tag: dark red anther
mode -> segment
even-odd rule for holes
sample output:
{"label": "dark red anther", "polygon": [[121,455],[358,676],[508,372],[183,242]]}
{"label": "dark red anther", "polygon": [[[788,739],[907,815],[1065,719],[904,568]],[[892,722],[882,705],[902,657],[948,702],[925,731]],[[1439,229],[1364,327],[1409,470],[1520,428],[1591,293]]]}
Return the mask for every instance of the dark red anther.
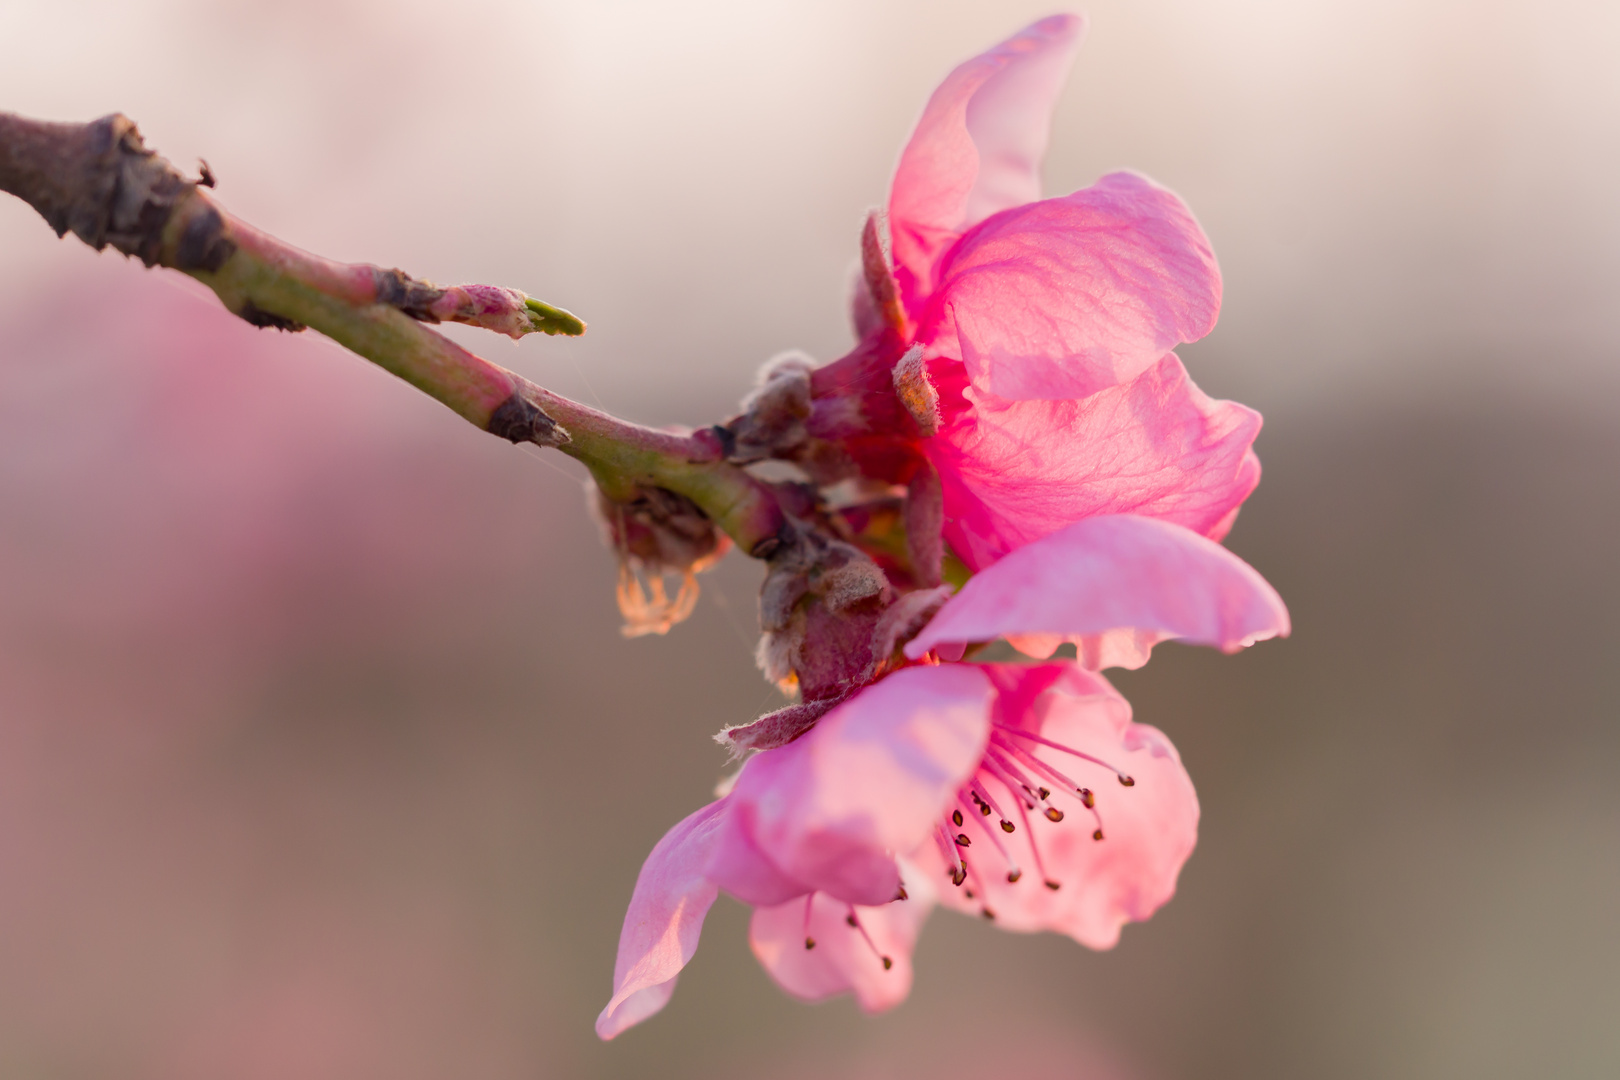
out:
{"label": "dark red anther", "polygon": [[1010,883],[1015,883],[1021,879],[1021,870],[1012,870],[1007,873],[1006,880]]}
{"label": "dark red anther", "polygon": [[1049,789],[1042,786],[1038,789],[1041,800],[1049,797],[1051,793]]}
{"label": "dark red anther", "polygon": [[881,959],[884,970],[888,970],[892,969],[893,963],[892,958],[884,955]]}
{"label": "dark red anther", "polygon": [[1014,832],[1016,828],[1012,822],[1004,819],[1000,821],[1000,826],[1004,832],[1009,833],[1009,834]]}
{"label": "dark red anther", "polygon": [[1064,816],[1063,812],[1054,807],[1048,807],[1045,811],[1045,816],[1050,820],[1054,822],[1059,822],[1063,820]]}
{"label": "dark red anther", "polygon": [[1134,778],[1127,775],[1120,774],[1118,778],[1122,786],[1129,787],[1134,786],[1135,782]]}
{"label": "dark red anther", "polygon": [[958,846],[967,847],[971,845],[971,840],[964,834],[960,833],[955,836],[955,842]]}
{"label": "dark red anther", "polygon": [[994,912],[988,908],[984,908],[981,913],[983,917],[987,920],[993,921],[996,918]]}
{"label": "dark red anther", "polygon": [[811,950],[815,948],[816,944],[815,940],[811,937],[805,937],[805,950]]}
{"label": "dark red anther", "polygon": [[964,819],[961,811],[958,809],[953,811],[952,818],[954,824],[958,827],[962,827],[964,823]]}
{"label": "dark red anther", "polygon": [[1094,841],[1100,841],[1104,839],[1104,834],[1102,828],[1096,829],[1092,835]]}
{"label": "dark red anther", "polygon": [[856,928],[858,925],[855,915],[853,913],[846,915],[846,924],[852,928]]}
{"label": "dark red anther", "polygon": [[1095,803],[1095,798],[1093,793],[1090,789],[1082,788],[1078,790],[1078,794],[1084,806],[1088,809],[1094,808]]}
{"label": "dark red anther", "polygon": [[1047,880],[1043,882],[1047,888],[1053,891],[1057,891],[1061,887],[1061,883],[1053,880]]}

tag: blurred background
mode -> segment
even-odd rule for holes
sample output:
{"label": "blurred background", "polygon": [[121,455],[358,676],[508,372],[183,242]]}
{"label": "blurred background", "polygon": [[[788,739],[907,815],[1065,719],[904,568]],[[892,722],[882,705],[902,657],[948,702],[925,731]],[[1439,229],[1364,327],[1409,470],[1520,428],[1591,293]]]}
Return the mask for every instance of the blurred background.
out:
{"label": "blurred background", "polygon": [[[698,613],[666,638],[622,639],[612,600],[613,566],[585,515],[576,465],[498,442],[326,341],[251,330],[184,279],[60,240],[20,201],[0,200],[0,1075],[35,1078],[899,1078],[939,1074],[1098,1078],[1611,1077],[1620,1073],[1620,348],[1613,329],[1620,275],[1620,6],[1599,0],[1517,5],[1481,0],[1095,0],[1090,35],[1056,116],[1046,189],[1061,194],[1129,165],[1180,191],[1211,234],[1227,280],[1220,328],[1182,355],[1204,389],[1263,410],[1265,479],[1229,540],[1291,603],[1296,634],[1232,658],[1171,646],[1118,681],[1143,718],[1176,740],[1203,799],[1202,837],[1173,902],[1106,955],[937,913],[921,941],[911,1001],[876,1019],[844,1000],[808,1008],[777,992],[746,950],[746,910],[723,897],[669,1009],[610,1045],[594,1039],[623,910],[642,857],[667,827],[706,800],[724,762],[708,736],[779,701],[751,666],[757,568],[735,555],[707,577]],[[301,247],[449,281],[505,283],[575,310],[592,324],[582,341],[456,337],[553,389],[650,423],[705,423],[726,415],[763,358],[792,346],[831,360],[848,346],[843,300],[858,233],[928,92],[950,67],[1052,9],[1022,0],[760,0],[0,2],[0,109],[75,121],[123,110],[179,165],[207,157],[229,208]]]}

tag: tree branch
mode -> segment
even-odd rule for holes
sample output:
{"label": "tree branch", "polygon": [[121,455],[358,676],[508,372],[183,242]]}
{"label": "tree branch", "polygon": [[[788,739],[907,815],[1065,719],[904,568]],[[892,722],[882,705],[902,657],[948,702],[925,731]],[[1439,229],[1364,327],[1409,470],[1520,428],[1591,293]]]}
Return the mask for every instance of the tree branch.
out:
{"label": "tree branch", "polygon": [[98,251],[109,246],[146,264],[179,270],[209,286],[229,310],[254,325],[294,332],[311,327],[424,391],[476,426],[503,438],[557,448],[585,463],[608,498],[629,501],[641,486],[664,488],[689,497],[746,551],[763,557],[776,547],[785,525],[782,513],[770,490],[724,459],[719,442],[708,430],[685,434],[642,427],[561,397],[473,354],[423,324],[455,320],[517,337],[530,332],[577,335],[586,327],[573,315],[509,289],[480,285],[439,287],[396,270],[334,262],[281,242],[222,209],[203,189],[214,182],[209,173],[194,182],[145,145],[132,121],[117,113],[87,124],[41,122],[0,112],[0,187],[32,205],[60,236],[70,231]]}

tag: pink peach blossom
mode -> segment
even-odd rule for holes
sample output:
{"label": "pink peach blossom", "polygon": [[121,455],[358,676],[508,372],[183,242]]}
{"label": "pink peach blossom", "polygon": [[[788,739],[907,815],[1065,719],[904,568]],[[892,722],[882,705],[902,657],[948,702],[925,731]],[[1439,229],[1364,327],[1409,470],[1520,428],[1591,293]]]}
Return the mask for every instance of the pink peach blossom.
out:
{"label": "pink peach blossom", "polygon": [[[596,1028],[607,1039],[663,1007],[696,947],[706,911],[722,890],[755,907],[750,933],[755,955],[787,992],[812,1000],[850,990],[868,1011],[891,1007],[909,991],[911,947],[944,878],[937,901],[1021,931],[1056,930],[1094,948],[1112,947],[1126,922],[1147,918],[1169,898],[1196,840],[1198,800],[1173,746],[1158,730],[1131,722],[1130,707],[1095,669],[1144,664],[1154,643],[1171,638],[1233,650],[1290,630],[1283,602],[1258,574],[1218,544],[1260,476],[1251,445],[1261,425],[1257,413],[1199,392],[1171,350],[1208,332],[1219,310],[1221,279],[1207,240],[1179,198],[1138,175],[1117,172],[1066,198],[1040,200],[1038,171],[1053,101],[1085,26],[1077,16],[1055,16],[955,69],[934,94],[901,157],[891,192],[892,278],[868,230],[861,344],[845,359],[787,380],[811,401],[787,423],[752,422],[748,460],[775,454],[800,461],[821,484],[843,478],[846,464],[883,483],[908,484],[907,529],[943,537],[975,576],[950,600],[913,563],[913,592],[874,625],[873,681],[829,708],[830,696],[752,755],[727,794],[674,827],[647,858],[626,915],[611,999]],[[1016,665],[956,663],[970,646],[1003,637],[1040,656],[1074,640],[1079,661]],[[927,517],[929,474],[939,478]]]}
{"label": "pink peach blossom", "polygon": [[[810,434],[838,445],[866,474],[889,483],[910,483],[919,468],[937,473],[943,498],[943,538],[970,570],[982,569],[1009,551],[1087,516],[1126,513],[1162,518],[1220,540],[1260,476],[1251,446],[1262,424],[1254,410],[1202,394],[1171,350],[1212,330],[1220,307],[1221,279],[1208,239],[1179,197],[1135,173],[1114,173],[1068,196],[1041,200],[1039,173],[1053,103],[1086,26],[1082,17],[1064,14],[1043,20],[954,70],[933,94],[900,158],[887,205],[893,265],[866,251],[867,287],[856,296],[861,343],[850,355],[814,373]],[[903,410],[884,400],[892,371]]]}
{"label": "pink peach blossom", "polygon": [[[608,1039],[662,1008],[696,949],[703,919],[721,889],[756,907],[749,932],[754,953],[785,991],[810,1001],[851,990],[868,1012],[896,1005],[910,991],[912,945],[935,897],[934,881],[940,873],[956,885],[941,894],[947,906],[989,914],[1016,930],[1054,929],[1096,949],[1112,946],[1124,922],[1146,918],[1173,893],[1177,873],[1196,841],[1197,801],[1172,745],[1153,728],[1131,723],[1129,705],[1100,677],[1070,662],[1036,666],[963,664],[906,668],[859,693],[796,742],[751,757],[731,791],[676,825],[652,851],[638,879],[622,932],[611,1000],[597,1021],[598,1034]],[[1066,789],[1073,806],[1060,810],[1052,793]]]}

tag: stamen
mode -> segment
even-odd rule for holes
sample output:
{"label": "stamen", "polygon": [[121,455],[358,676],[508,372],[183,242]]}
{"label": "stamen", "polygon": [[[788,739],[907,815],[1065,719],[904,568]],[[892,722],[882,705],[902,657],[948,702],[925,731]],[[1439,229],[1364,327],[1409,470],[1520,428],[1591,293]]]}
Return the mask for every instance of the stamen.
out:
{"label": "stamen", "polygon": [[947,864],[947,875],[952,879],[953,885],[960,887],[966,879],[967,872],[965,863],[961,858],[958,850],[943,827],[938,825],[934,832],[934,837]]}
{"label": "stamen", "polygon": [[1020,802],[1017,806],[1018,812],[1025,825],[1025,829],[1038,872],[1041,876],[1046,887],[1055,891],[1060,887],[1060,883],[1052,879],[1048,875],[1039,851],[1034,832],[1029,827],[1028,816],[1023,806]]}
{"label": "stamen", "polygon": [[981,767],[1001,780],[1015,798],[1024,803],[1029,809],[1033,809],[1038,801],[1034,786],[1016,765],[1003,754],[999,752],[999,748],[992,744],[988,749]]}
{"label": "stamen", "polygon": [[[1095,797],[1090,789],[1080,787],[1054,767],[1037,757],[1031,751],[1011,743],[1005,744],[1021,761],[1074,791],[1082,803],[1092,814],[1100,831],[1102,824],[1100,814],[1095,807]],[[1062,818],[1052,818],[1049,810],[1047,816],[1056,822]]]}
{"label": "stamen", "polygon": [[980,805],[982,816],[989,816],[993,809],[997,816],[1003,831],[1009,833],[1015,832],[1015,826],[987,794],[980,795],[979,789],[975,786],[970,788],[970,795]]}
{"label": "stamen", "polygon": [[[1009,868],[1007,879],[1010,883],[1016,882],[1021,875],[1021,870],[1000,839],[990,827],[982,821],[975,819],[977,825],[985,834]],[[957,798],[961,799],[960,793]]]}
{"label": "stamen", "polygon": [[1024,729],[1008,725],[996,724],[995,728],[1039,743],[1106,768],[1115,773],[1121,784],[1127,787],[1134,786],[1135,780],[1121,770],[1102,759],[1088,753],[1071,748]]}
{"label": "stamen", "polygon": [[815,948],[816,943],[809,933],[809,928],[814,892],[806,893],[806,899],[803,920],[803,924],[805,947],[807,951]]}
{"label": "stamen", "polygon": [[859,932],[869,948],[880,960],[885,971],[892,969],[893,963],[892,958],[881,953],[864,927],[858,920],[854,906],[849,904],[846,920],[847,924]]}

